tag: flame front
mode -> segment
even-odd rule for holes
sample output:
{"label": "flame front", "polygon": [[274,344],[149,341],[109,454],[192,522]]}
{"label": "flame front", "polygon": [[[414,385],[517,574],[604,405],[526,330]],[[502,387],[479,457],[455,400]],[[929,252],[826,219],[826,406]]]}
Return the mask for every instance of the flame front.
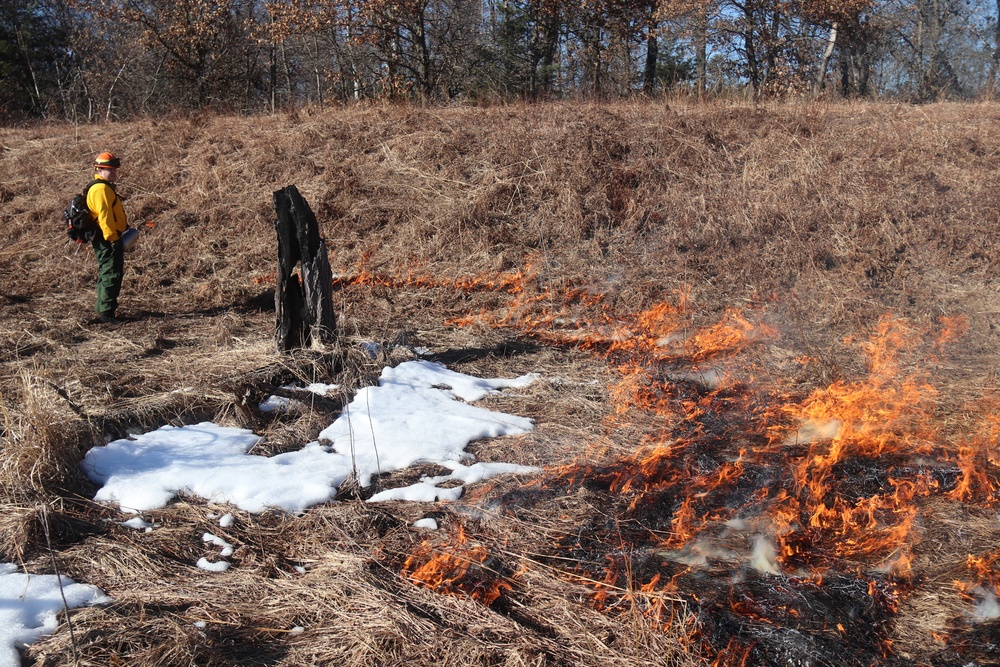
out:
{"label": "flame front", "polygon": [[463,528],[459,524],[453,544],[441,547],[425,541],[407,557],[402,568],[402,575],[414,583],[445,594],[472,597],[487,606],[493,605],[512,586],[508,579],[485,564],[491,555],[484,545],[470,543]]}
{"label": "flame front", "polygon": [[[839,379],[804,394],[791,391],[758,360],[747,362],[744,356],[778,339],[765,313],[727,310],[714,323],[696,325],[690,296],[683,290],[669,300],[631,311],[615,307],[615,297],[590,288],[545,286],[530,267],[496,277],[448,281],[407,276],[402,282],[366,275],[358,278],[381,284],[496,291],[504,296],[497,307],[450,320],[452,324],[506,327],[546,344],[584,350],[605,358],[614,375],[608,386],[612,409],[604,424],[608,437],[635,436],[634,452],[616,459],[556,467],[535,483],[541,488],[586,489],[608,494],[615,531],[580,530],[555,542],[557,562],[579,562],[568,574],[592,582],[594,604],[610,613],[635,596],[676,595],[755,624],[798,627],[845,637],[872,635],[871,662],[893,653],[887,624],[909,589],[922,502],[931,497],[989,507],[997,502],[1000,474],[1000,418],[985,418],[981,432],[960,437],[942,431],[938,390],[911,360],[923,345],[926,359],[942,354],[969,329],[966,317],[940,318],[934,330],[921,331],[899,317],[883,316],[869,337],[844,341],[864,354],[868,371],[858,380]],[[489,605],[510,589],[510,578],[485,576],[491,556],[484,545],[469,545],[463,532],[448,550],[422,545],[407,558],[403,571],[411,581],[445,592],[472,595]],[[969,577],[955,586],[1000,596],[999,556],[992,552],[969,557]],[[718,660],[731,653],[747,660],[755,642],[731,640],[724,648],[706,650]],[[837,616],[839,596],[871,610],[870,614]],[[727,570],[713,589],[697,570]],[[649,604],[648,615],[665,614],[663,605]],[[633,587],[636,575],[647,583]]]}

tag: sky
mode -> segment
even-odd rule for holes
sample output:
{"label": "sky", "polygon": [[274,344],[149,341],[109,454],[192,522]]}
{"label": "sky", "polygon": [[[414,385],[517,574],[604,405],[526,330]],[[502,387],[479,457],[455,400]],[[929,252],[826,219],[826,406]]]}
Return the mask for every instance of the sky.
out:
{"label": "sky", "polygon": [[[207,422],[177,427],[169,425],[89,450],[81,463],[87,476],[101,486],[94,499],[118,505],[123,514],[122,525],[147,532],[158,528],[144,513],[165,507],[179,492],[255,514],[275,508],[296,514],[316,505],[333,500],[340,485],[353,476],[366,488],[377,476],[421,463],[435,463],[447,472],[404,487],[382,489],[368,501],[450,501],[460,499],[464,486],[503,474],[535,474],[539,468],[499,462],[478,462],[465,449],[472,441],[529,432],[534,427],[531,419],[484,409],[472,404],[489,394],[527,386],[538,377],[534,373],[511,379],[483,379],[454,372],[439,364],[421,360],[383,369],[378,385],[362,388],[332,423],[320,432],[318,439],[296,450],[268,457],[253,453],[262,438],[251,431]],[[99,588],[52,575],[28,575],[12,564],[0,564],[0,667],[20,667],[18,650],[57,628],[57,612],[70,608],[111,601]],[[218,556],[200,559],[191,565],[210,572],[225,572],[235,547],[208,531],[201,539],[218,551]],[[302,402],[271,396],[259,406],[263,411],[292,411],[309,409]],[[313,384],[303,388],[320,395],[340,391],[335,385]],[[425,518],[413,524],[416,529],[437,529],[433,518]],[[232,512],[216,518],[223,529],[233,523]]]}

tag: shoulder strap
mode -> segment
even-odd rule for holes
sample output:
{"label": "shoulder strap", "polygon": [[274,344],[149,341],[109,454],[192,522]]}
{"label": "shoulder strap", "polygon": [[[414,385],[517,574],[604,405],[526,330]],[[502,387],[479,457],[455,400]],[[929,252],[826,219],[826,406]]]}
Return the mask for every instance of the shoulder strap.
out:
{"label": "shoulder strap", "polygon": [[117,200],[118,202],[117,192],[114,184],[104,179],[94,179],[84,188],[83,193],[84,198],[86,201],[90,188],[97,184],[103,184],[108,186],[112,191],[114,195],[114,199],[112,201],[112,206]]}
{"label": "shoulder strap", "polygon": [[105,184],[111,187],[114,192],[114,187],[112,183],[103,179],[94,179],[84,188],[83,192],[84,198],[88,195],[90,188],[99,183]]}

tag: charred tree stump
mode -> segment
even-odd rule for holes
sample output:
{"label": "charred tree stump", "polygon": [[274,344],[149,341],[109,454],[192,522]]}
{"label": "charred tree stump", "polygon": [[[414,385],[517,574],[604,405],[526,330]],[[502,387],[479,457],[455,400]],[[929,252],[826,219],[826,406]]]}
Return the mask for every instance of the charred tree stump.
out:
{"label": "charred tree stump", "polygon": [[[277,316],[276,329],[276,340],[279,351],[288,351],[296,348],[315,347],[335,342],[336,337],[332,295],[332,274],[325,244],[320,237],[316,218],[306,202],[293,184],[273,193],[277,217],[275,224],[278,241],[278,268],[276,278],[275,303]],[[301,268],[298,275],[294,271],[298,264]]]}

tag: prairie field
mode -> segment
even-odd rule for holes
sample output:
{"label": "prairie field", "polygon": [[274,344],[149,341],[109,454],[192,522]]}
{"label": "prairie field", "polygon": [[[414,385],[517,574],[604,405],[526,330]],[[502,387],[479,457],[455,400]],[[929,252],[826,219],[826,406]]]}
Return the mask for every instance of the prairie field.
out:
{"label": "prairie field", "polygon": [[[0,213],[7,240],[0,251],[0,561],[98,586],[115,601],[69,612],[55,632],[24,650],[24,665],[602,665],[1000,665],[1000,352],[1000,104],[671,102],[571,102],[479,107],[360,106],[261,116],[204,115],[91,125],[48,123],[0,129]],[[357,389],[377,382],[381,369],[419,356],[480,378],[540,374],[528,388],[488,396],[481,405],[533,419],[534,431],[470,444],[476,459],[540,467],[539,475],[498,477],[469,487],[459,502],[366,502],[375,488],[344,485],[337,500],[294,515],[275,511],[252,514],[187,496],[142,516],[158,527],[147,533],[125,527],[119,508],[99,501],[79,462],[92,447],[163,426],[211,421],[263,435],[258,455],[292,451],[317,438]],[[316,215],[333,270],[338,343],[283,354],[275,348],[275,190],[295,184]],[[122,157],[119,192],[141,240],[128,256],[117,324],[94,323],[94,253],[67,240],[60,215],[73,193],[89,182],[93,157],[106,149]],[[312,382],[337,383],[343,394],[296,413],[263,412],[259,403],[276,390]],[[218,575],[195,568],[210,529],[235,546],[231,569]],[[373,484],[403,484],[435,471],[430,463]],[[431,514],[440,529],[415,532],[411,523]],[[237,520],[221,532],[212,517],[228,512]]]}

